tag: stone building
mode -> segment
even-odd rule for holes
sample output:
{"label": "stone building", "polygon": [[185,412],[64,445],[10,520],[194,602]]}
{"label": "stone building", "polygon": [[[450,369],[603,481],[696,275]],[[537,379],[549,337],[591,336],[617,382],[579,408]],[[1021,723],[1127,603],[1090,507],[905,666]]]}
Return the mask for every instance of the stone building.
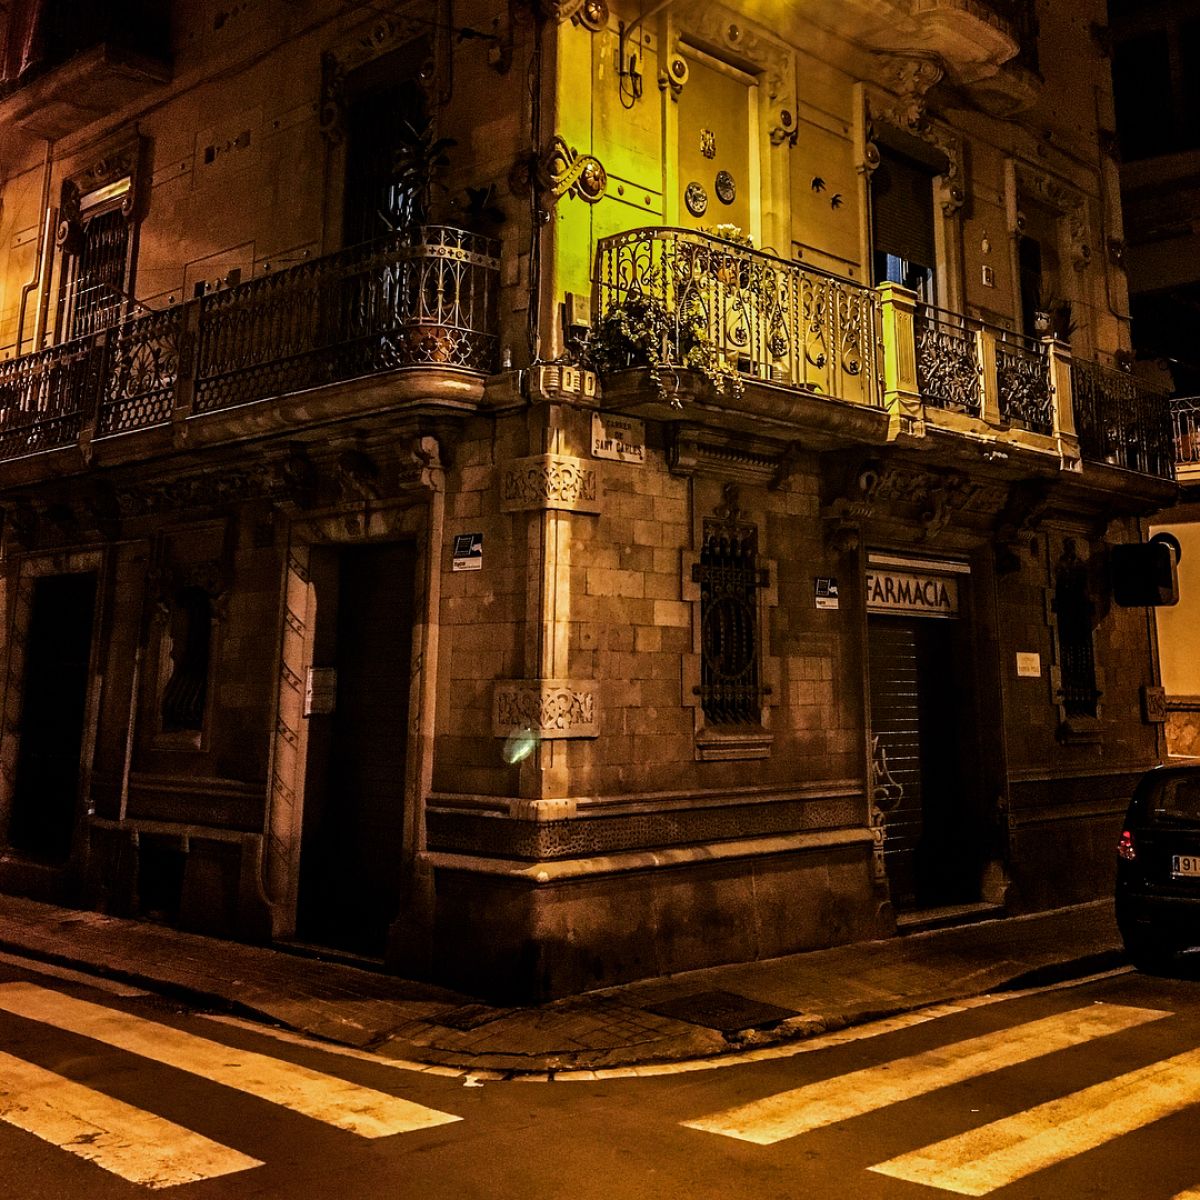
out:
{"label": "stone building", "polygon": [[1195,636],[1200,579],[1200,367],[1196,333],[1200,325],[1200,95],[1200,4],[1195,0],[1150,0],[1144,3],[1110,0],[1109,10],[1115,93],[1116,126],[1126,230],[1123,251],[1129,282],[1137,369],[1171,389],[1180,503],[1157,518],[1157,528],[1176,537],[1181,549],[1178,604],[1158,611],[1158,634],[1162,679],[1166,694],[1168,747],[1174,755],[1200,755],[1200,663]]}
{"label": "stone building", "polygon": [[3,508],[3,713],[0,735],[0,889],[230,936],[318,946],[490,996],[547,997],[632,978],[1086,900],[1106,890],[1130,780],[1164,753],[1161,696],[1148,609],[1115,604],[1108,561],[1176,492],[1165,400],[1131,375],[1117,175],[1101,134],[1112,127],[1110,68],[1094,33],[1102,2],[815,0],[807,4],[531,0],[344,4],[328,0],[83,4],[73,0],[9,4],[0,117],[0,504]]}

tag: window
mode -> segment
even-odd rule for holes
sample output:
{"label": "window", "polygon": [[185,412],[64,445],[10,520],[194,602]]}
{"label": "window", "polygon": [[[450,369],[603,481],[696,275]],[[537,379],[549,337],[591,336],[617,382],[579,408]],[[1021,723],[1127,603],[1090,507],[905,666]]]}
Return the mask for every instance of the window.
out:
{"label": "window", "polygon": [[[427,99],[417,76],[432,51],[424,39],[385,56],[355,71],[348,80],[345,115],[346,167],[343,212],[343,236],[346,246],[371,240],[410,226],[414,195],[403,179],[406,164],[416,168],[427,165],[416,160],[422,148],[419,135],[428,129]],[[409,174],[415,178],[420,170],[410,169]]]}
{"label": "window", "polygon": [[160,707],[160,727],[163,732],[199,731],[203,728],[211,652],[212,605],[209,595],[201,587],[191,586],[180,590],[170,612],[167,644],[169,648],[170,672],[162,692]]}
{"label": "window", "polygon": [[128,298],[132,268],[131,221],[132,176],[124,175],[81,196],[74,181],[68,180],[63,187],[63,220],[59,239],[62,255],[59,277],[57,317],[58,340],[65,341],[94,334],[119,322]]}
{"label": "window", "polygon": [[766,571],[758,565],[756,527],[705,521],[705,534],[699,562],[694,565],[693,578],[700,590],[701,655],[700,704],[708,725],[759,724],[765,691],[761,684],[758,620],[758,589],[766,585]]}
{"label": "window", "polygon": [[880,161],[871,178],[873,267],[875,283],[890,280],[916,292],[923,302],[933,303],[935,296],[936,253],[933,194],[934,169],[927,165],[881,144]]}
{"label": "window", "polygon": [[1066,718],[1079,717],[1096,718],[1099,696],[1092,631],[1093,604],[1089,593],[1086,563],[1078,557],[1074,538],[1066,538],[1064,542],[1064,549],[1056,567],[1053,606],[1057,624],[1061,679],[1060,703]]}

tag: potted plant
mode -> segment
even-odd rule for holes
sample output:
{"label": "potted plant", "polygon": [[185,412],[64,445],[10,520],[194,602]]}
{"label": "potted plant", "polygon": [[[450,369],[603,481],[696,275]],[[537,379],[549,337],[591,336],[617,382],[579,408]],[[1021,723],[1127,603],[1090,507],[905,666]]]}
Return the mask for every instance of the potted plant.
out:
{"label": "potted plant", "polygon": [[1034,331],[1037,336],[1053,336],[1069,344],[1071,336],[1077,327],[1072,318],[1072,303],[1067,299],[1039,298],[1033,314]]}
{"label": "potted plant", "polygon": [[647,366],[659,396],[676,408],[681,407],[676,388],[668,392],[666,380],[668,375],[677,370],[695,370],[716,389],[732,397],[741,396],[742,380],[714,344],[709,333],[706,313],[698,298],[685,299],[678,305],[670,307],[661,299],[642,290],[631,290],[606,309],[597,324],[586,349],[586,362],[603,376],[625,369]]}

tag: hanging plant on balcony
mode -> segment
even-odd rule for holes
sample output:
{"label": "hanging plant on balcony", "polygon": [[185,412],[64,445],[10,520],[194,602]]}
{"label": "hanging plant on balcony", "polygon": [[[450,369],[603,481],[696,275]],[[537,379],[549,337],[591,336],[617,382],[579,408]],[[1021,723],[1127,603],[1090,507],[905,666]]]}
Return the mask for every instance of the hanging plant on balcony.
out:
{"label": "hanging plant on balcony", "polygon": [[660,398],[675,408],[680,408],[677,371],[695,370],[717,390],[735,399],[742,394],[742,379],[711,340],[705,311],[697,296],[682,300],[678,307],[670,308],[660,299],[642,291],[632,291],[604,311],[589,341],[585,356],[587,364],[604,376],[624,369],[647,368]]}

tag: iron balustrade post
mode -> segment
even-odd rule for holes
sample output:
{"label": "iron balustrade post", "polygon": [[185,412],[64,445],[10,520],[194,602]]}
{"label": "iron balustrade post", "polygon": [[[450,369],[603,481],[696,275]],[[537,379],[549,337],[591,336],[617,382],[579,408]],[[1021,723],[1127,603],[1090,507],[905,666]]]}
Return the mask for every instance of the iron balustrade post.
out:
{"label": "iron balustrade post", "polygon": [[1069,346],[1056,337],[1052,336],[1042,339],[1049,365],[1053,421],[1053,432],[1058,448],[1063,470],[1082,471],[1082,455],[1077,429],[1072,373],[1072,359]]}
{"label": "iron balustrade post", "polygon": [[980,325],[974,332],[976,358],[979,364],[981,373],[981,419],[992,428],[1009,423],[1001,412],[1000,403],[999,378],[997,348],[997,341],[994,331]]}
{"label": "iron balustrade post", "polygon": [[884,405],[889,414],[888,439],[895,440],[901,433],[921,438],[925,433],[925,413],[918,380],[916,358],[916,327],[917,295],[891,282],[878,284],[883,334],[884,362]]}
{"label": "iron balustrade post", "polygon": [[93,335],[87,353],[89,369],[84,371],[80,380],[79,395],[74,398],[80,413],[80,425],[77,442],[84,463],[90,463],[92,455],[91,443],[98,430],[109,369],[110,349],[113,332],[110,328]]}
{"label": "iron balustrade post", "polygon": [[197,368],[197,348],[200,338],[201,301],[193,300],[184,304],[179,335],[178,360],[171,417],[173,443],[178,446],[185,444],[187,437],[187,421],[194,411],[195,388]]}

